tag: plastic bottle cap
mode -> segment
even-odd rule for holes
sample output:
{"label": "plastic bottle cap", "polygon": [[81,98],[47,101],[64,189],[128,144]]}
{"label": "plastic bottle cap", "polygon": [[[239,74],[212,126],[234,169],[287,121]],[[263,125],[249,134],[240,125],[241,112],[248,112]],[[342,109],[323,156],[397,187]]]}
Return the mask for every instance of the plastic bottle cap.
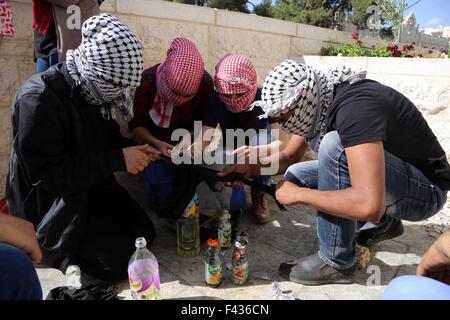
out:
{"label": "plastic bottle cap", "polygon": [[138,248],[143,248],[147,246],[147,243],[145,238],[144,237],[141,237],[137,238],[135,242],[135,246]]}
{"label": "plastic bottle cap", "polygon": [[216,239],[208,239],[207,244],[210,247],[218,247],[219,245],[219,241]]}

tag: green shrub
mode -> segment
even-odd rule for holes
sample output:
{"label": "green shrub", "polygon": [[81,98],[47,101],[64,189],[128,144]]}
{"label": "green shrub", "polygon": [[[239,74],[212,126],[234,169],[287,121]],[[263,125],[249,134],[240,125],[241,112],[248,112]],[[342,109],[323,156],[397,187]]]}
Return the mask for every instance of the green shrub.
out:
{"label": "green shrub", "polygon": [[[423,57],[423,55],[416,52],[414,52],[414,44],[407,44],[400,47],[397,44],[393,43],[385,47],[378,48],[362,48],[362,41],[358,32],[355,32],[351,34],[354,41],[353,45],[347,44],[342,44],[336,47],[327,47],[321,48],[320,54],[323,56],[333,56],[356,57],[404,57],[408,58],[419,57]],[[436,53],[430,49],[430,55]],[[446,54],[450,56],[450,54],[446,51],[442,51]]]}

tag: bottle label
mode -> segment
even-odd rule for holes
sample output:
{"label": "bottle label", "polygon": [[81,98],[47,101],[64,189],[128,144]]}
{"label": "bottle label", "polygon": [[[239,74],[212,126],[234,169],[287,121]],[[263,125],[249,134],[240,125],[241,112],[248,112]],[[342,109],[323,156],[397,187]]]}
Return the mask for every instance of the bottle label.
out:
{"label": "bottle label", "polygon": [[151,300],[160,299],[160,285],[159,272],[157,264],[153,260],[149,259],[141,259],[133,262],[129,265],[128,270],[130,288],[132,297],[136,300]]}
{"label": "bottle label", "polygon": [[244,284],[247,280],[249,275],[249,271],[248,262],[246,262],[240,265],[233,266],[232,275],[232,281],[236,284]]}
{"label": "bottle label", "polygon": [[184,211],[183,214],[184,217],[192,217],[199,216],[199,200],[197,195],[194,195],[194,196]]}
{"label": "bottle label", "polygon": [[222,248],[230,248],[231,246],[231,237],[232,235],[231,228],[226,228],[228,229],[219,229],[218,232],[218,237],[220,244]]}
{"label": "bottle label", "polygon": [[222,279],[222,266],[220,265],[211,265],[205,262],[205,282],[211,285],[216,285],[221,283]]}

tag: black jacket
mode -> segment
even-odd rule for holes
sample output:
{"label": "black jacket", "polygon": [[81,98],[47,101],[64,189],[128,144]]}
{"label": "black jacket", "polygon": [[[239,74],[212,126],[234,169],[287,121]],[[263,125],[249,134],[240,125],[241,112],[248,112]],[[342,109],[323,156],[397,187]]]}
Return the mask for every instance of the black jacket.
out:
{"label": "black jacket", "polygon": [[78,248],[87,219],[89,192],[98,187],[106,185],[116,184],[113,173],[127,169],[121,148],[133,145],[132,141],[121,136],[119,125],[113,120],[103,119],[98,107],[89,104],[83,100],[68,73],[65,64],[58,64],[45,72],[32,77],[19,89],[11,108],[13,142],[7,184],[7,199],[11,214],[28,220],[34,223],[37,233],[37,237],[43,251],[44,263],[57,267],[62,264],[66,256]]}

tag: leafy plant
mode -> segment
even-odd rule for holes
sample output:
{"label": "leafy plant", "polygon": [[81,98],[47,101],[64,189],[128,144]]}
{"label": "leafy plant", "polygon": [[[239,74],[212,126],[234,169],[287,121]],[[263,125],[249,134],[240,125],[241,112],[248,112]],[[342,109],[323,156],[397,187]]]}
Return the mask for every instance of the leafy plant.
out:
{"label": "leafy plant", "polygon": [[[407,58],[420,57],[424,56],[415,52],[415,44],[406,44],[401,47],[397,44],[393,43],[385,47],[377,48],[362,48],[362,41],[358,32],[354,32],[352,35],[352,39],[354,40],[354,44],[342,44],[336,47],[332,47],[322,48],[320,54],[324,56],[333,56],[356,57],[364,56],[367,57],[402,57]],[[432,50],[428,53],[431,55],[436,53]],[[449,55],[448,51],[443,51],[443,54]]]}

